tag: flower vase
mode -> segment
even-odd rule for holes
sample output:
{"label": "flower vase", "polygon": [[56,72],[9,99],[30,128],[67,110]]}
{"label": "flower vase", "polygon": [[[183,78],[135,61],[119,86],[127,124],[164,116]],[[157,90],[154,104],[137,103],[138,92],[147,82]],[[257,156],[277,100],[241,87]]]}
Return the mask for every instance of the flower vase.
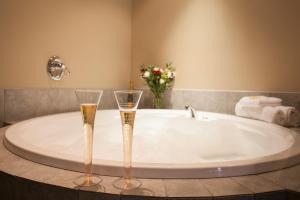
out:
{"label": "flower vase", "polygon": [[155,109],[161,109],[163,106],[163,94],[161,93],[157,93],[159,94],[154,94],[154,96],[153,105]]}

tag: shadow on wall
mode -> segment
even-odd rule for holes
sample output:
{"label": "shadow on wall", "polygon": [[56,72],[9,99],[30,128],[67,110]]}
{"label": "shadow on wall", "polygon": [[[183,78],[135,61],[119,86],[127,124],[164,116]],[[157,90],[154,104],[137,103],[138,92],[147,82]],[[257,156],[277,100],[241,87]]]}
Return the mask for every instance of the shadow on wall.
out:
{"label": "shadow on wall", "polygon": [[164,57],[165,53],[169,51],[168,47],[165,44],[173,30],[176,23],[180,18],[182,14],[180,11],[185,9],[188,1],[184,0],[160,1],[162,0],[135,0],[133,4],[133,31],[132,35],[133,41],[132,43],[133,47],[133,66],[137,68],[132,69],[132,75],[135,82],[139,86],[141,85],[141,81],[138,79],[139,75],[139,66],[142,64],[165,64],[165,62],[171,61],[170,57],[166,57],[164,60],[159,58]]}
{"label": "shadow on wall", "polygon": [[[133,25],[135,29],[143,25],[143,35],[139,34],[139,32],[133,32],[133,37],[136,43],[139,43],[140,46],[145,48],[145,55],[143,59],[147,59],[147,53],[153,52],[153,54],[148,56],[157,56],[157,54],[164,52],[165,48],[161,48],[155,49],[158,51],[152,51],[152,49],[147,49],[147,44],[144,42],[148,42],[154,46],[158,46],[165,47],[164,43],[166,42],[170,35],[170,33],[174,32],[175,27],[183,13],[181,11],[185,10],[189,3],[189,1],[185,0],[168,0],[164,1],[156,0],[146,0],[138,1],[140,0],[135,0],[133,6]],[[149,20],[145,25],[145,19]]]}

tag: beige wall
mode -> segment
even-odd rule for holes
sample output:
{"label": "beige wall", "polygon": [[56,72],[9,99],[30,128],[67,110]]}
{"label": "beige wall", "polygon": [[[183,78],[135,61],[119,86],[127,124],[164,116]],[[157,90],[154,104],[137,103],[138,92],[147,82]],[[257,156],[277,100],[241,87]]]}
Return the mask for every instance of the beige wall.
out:
{"label": "beige wall", "polygon": [[142,87],[142,82],[138,77],[139,65],[143,63],[148,64],[162,64],[171,60],[177,68],[177,78],[175,88],[215,89],[228,90],[300,91],[300,0],[162,0],[135,0],[133,6],[133,71],[132,75],[137,85]]}
{"label": "beige wall", "polygon": [[[121,88],[125,83],[127,86],[130,78],[131,58],[131,0],[0,0],[0,87],[16,88],[37,87],[41,88],[46,87],[82,87]],[[46,73],[46,65],[48,58],[53,55],[61,56],[64,59],[66,64],[70,69],[71,73],[71,77],[66,77],[61,81],[57,82],[50,80]]]}
{"label": "beige wall", "polygon": [[[127,87],[130,76],[134,81],[136,87],[142,87],[143,83],[138,76],[139,65],[143,63],[148,64],[162,64],[171,60],[177,68],[176,88],[243,90],[259,90],[300,91],[300,0],[294,0],[132,0],[75,0],[0,0],[0,87],[12,88],[45,87],[85,87],[122,88]],[[46,73],[46,65],[48,58],[53,55],[58,55],[64,58],[66,65],[71,69],[71,75],[58,82],[50,80]]]}

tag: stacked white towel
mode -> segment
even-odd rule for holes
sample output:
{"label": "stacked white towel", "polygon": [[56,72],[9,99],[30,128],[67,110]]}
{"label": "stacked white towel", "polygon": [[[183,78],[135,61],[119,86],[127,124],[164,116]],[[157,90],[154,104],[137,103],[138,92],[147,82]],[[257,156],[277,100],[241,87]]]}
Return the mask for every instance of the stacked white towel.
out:
{"label": "stacked white towel", "polygon": [[274,97],[258,96],[247,96],[242,98],[241,98],[237,104],[236,103],[235,111],[236,115],[243,117],[251,118],[256,119],[260,119],[264,107],[269,106],[273,107],[277,106],[281,106],[282,104],[281,105],[282,100],[279,98]]}
{"label": "stacked white towel", "polygon": [[238,102],[235,107],[235,112],[237,116],[245,117],[247,118],[258,119],[261,115],[263,107],[258,105],[246,105],[239,102]]}
{"label": "stacked white towel", "polygon": [[275,123],[282,126],[292,127],[296,127],[300,125],[300,115],[298,111],[293,107],[286,106],[282,106],[282,99],[274,97],[258,96],[253,96],[251,97],[244,97],[236,104],[235,111],[236,115],[238,116],[261,120],[266,122]]}
{"label": "stacked white towel", "polygon": [[277,124],[283,126],[285,125],[285,117],[283,111],[278,108],[282,106],[280,106],[276,107],[266,106],[262,109],[262,113],[260,117],[256,119],[258,119],[268,122]]}
{"label": "stacked white towel", "polygon": [[283,126],[296,127],[298,127],[300,124],[300,115],[296,108],[288,106],[278,106],[277,108],[281,110],[283,112],[285,121]]}
{"label": "stacked white towel", "polygon": [[240,103],[243,105],[248,105],[265,106],[280,106],[282,104],[282,100],[279,98],[274,97],[258,96],[247,96],[242,98],[241,98],[239,102]]}

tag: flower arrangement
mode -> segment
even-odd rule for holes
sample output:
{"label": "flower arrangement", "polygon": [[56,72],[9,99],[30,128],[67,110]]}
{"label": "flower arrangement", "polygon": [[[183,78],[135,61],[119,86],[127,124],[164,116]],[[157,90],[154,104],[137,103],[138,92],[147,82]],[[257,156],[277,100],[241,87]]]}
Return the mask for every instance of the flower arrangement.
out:
{"label": "flower arrangement", "polygon": [[165,90],[171,87],[171,83],[174,81],[175,77],[175,69],[172,64],[173,63],[167,63],[165,67],[163,68],[158,66],[150,65],[146,66],[144,65],[141,66],[141,78],[144,79],[154,96],[154,107],[157,108],[162,108],[163,100],[163,94]]}

